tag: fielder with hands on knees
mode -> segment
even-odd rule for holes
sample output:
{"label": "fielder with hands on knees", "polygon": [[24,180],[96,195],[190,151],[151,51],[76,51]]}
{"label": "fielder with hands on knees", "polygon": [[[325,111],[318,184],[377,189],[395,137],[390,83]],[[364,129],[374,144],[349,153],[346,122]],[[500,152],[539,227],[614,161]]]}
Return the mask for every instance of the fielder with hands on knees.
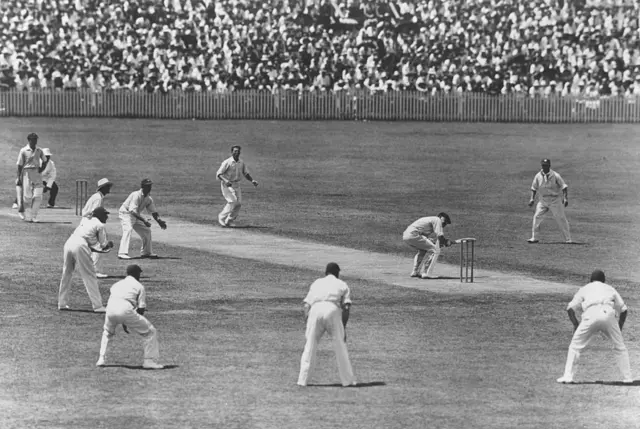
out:
{"label": "fielder with hands on knees", "polygon": [[115,283],[110,290],[110,295],[106,309],[105,319],[98,361],[95,365],[101,367],[106,365],[107,350],[109,342],[115,335],[117,325],[121,324],[127,335],[131,330],[142,336],[144,340],[144,352],[143,369],[163,369],[163,365],[157,363],[159,356],[159,348],[156,329],[144,315],[146,311],[146,288],[139,282],[142,271],[141,267],[137,265],[129,265],[126,270],[126,278]]}
{"label": "fielder with hands on knees", "polygon": [[[23,220],[30,222],[38,222],[37,218],[42,200],[43,192],[43,182],[41,173],[45,170],[48,160],[41,149],[37,148],[38,134],[31,133],[27,136],[28,144],[20,150],[17,162],[17,172],[16,187],[18,210],[19,217]],[[31,213],[26,213],[27,209]]]}
{"label": "fielder with hands on knees", "polygon": [[218,216],[218,221],[221,226],[226,227],[232,227],[239,214],[242,202],[241,188],[239,184],[240,180],[243,176],[257,188],[258,182],[254,180],[248,170],[244,161],[240,160],[241,147],[236,145],[231,148],[232,156],[223,161],[215,176],[221,181],[221,191],[227,203]]}
{"label": "fielder with hands on knees", "polygon": [[106,209],[99,207],[93,210],[92,218],[86,222],[80,224],[65,243],[63,252],[64,256],[63,272],[59,287],[58,310],[70,310],[68,301],[73,273],[77,269],[81,276],[95,313],[104,313],[106,310],[102,303],[102,298],[99,291],[98,282],[91,257],[91,252],[108,252],[114,245],[112,241],[107,241],[105,224],[109,213]]}
{"label": "fielder with hands on knees", "polygon": [[151,223],[140,215],[145,210],[150,213],[161,228],[166,230],[167,226],[165,221],[161,219],[150,194],[153,182],[149,179],[143,179],[141,182],[141,189],[131,193],[119,209],[119,216],[123,230],[118,253],[118,259],[131,259],[128,253],[132,229],[142,238],[141,258],[157,258],[158,256],[152,252],[151,229]]}
{"label": "fielder with hands on knees", "polygon": [[425,279],[436,279],[440,277],[433,274],[440,252],[440,246],[448,247],[453,244],[451,240],[444,237],[443,228],[452,223],[448,213],[441,212],[436,216],[429,216],[420,218],[409,225],[403,233],[403,241],[408,245],[418,251],[414,258],[413,268],[410,276]]}
{"label": "fielder with hands on knees", "polygon": [[325,272],[326,276],[317,280],[311,285],[308,293],[304,300],[304,311],[306,322],[306,342],[301,359],[299,376],[297,384],[301,386],[306,386],[311,375],[316,359],[317,345],[326,331],[332,338],[341,384],[346,387],[356,385],[356,381],[349,358],[346,343],[346,325],[348,321],[352,302],[350,296],[350,290],[347,284],[339,278],[340,268],[337,263],[330,262],[326,267]]}
{"label": "fielder with hands on knees", "polygon": [[[557,383],[573,383],[577,366],[582,350],[588,345],[595,334],[600,333],[612,341],[618,367],[623,377],[623,383],[628,384],[633,383],[628,350],[624,343],[621,331],[627,318],[627,307],[619,293],[611,286],[605,283],[605,275],[603,271],[596,269],[591,275],[589,283],[578,290],[567,307],[567,312],[574,328],[573,336],[569,347],[563,376],[557,379]],[[582,316],[579,322],[576,311],[582,311]],[[616,313],[620,315],[616,321]]]}
{"label": "fielder with hands on knees", "polygon": [[568,186],[558,172],[551,169],[551,161],[545,158],[541,162],[541,169],[534,178],[531,187],[531,197],[528,204],[531,208],[535,202],[536,195],[540,196],[535,211],[532,224],[532,235],[528,243],[534,244],[539,242],[538,236],[542,220],[545,214],[550,210],[562,232],[566,243],[572,243],[569,224],[566,218],[564,208],[568,206],[569,201],[568,196]]}

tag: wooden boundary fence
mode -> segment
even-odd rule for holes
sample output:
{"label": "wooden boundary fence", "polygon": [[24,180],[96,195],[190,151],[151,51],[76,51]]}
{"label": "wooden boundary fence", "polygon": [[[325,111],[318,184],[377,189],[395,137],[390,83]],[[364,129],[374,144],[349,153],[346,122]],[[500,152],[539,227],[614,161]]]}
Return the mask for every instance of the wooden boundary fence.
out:
{"label": "wooden boundary fence", "polygon": [[618,97],[584,98],[578,97],[526,97],[513,95],[493,96],[482,94],[440,95],[432,96],[417,92],[364,93],[301,93],[291,92],[276,94],[262,91],[241,91],[226,93],[198,92],[184,92],[154,93],[119,91],[97,93],[85,91],[9,91],[0,93],[0,116],[79,117],[116,117],[172,119],[203,119],[334,120],[443,121],[482,122],[591,123],[640,123],[640,97]]}

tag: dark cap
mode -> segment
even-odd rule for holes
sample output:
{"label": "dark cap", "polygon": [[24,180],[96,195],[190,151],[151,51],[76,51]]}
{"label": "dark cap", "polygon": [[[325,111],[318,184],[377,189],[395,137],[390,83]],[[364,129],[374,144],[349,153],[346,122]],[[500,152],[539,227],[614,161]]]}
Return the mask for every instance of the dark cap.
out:
{"label": "dark cap", "polygon": [[338,277],[340,270],[340,268],[338,264],[333,262],[329,262],[326,267],[325,274],[332,274],[337,277]]}
{"label": "dark cap", "polygon": [[601,270],[597,269],[592,272],[590,279],[591,282],[597,281],[600,282],[605,283],[605,273]]}
{"label": "dark cap", "polygon": [[545,158],[541,160],[541,164],[544,165],[551,165],[551,163],[550,159]]}
{"label": "dark cap", "polygon": [[30,133],[27,137],[28,140],[36,140],[38,139],[38,135],[35,133]]}
{"label": "dark cap", "polygon": [[151,179],[146,178],[141,181],[141,186],[145,186],[152,185],[153,183]]}
{"label": "dark cap", "polygon": [[110,213],[103,207],[96,207],[92,212],[92,216],[97,217],[95,216],[106,215]]}
{"label": "dark cap", "polygon": [[126,274],[129,275],[138,275],[142,273],[142,270],[140,266],[135,264],[133,264],[126,267]]}
{"label": "dark cap", "polygon": [[443,217],[447,225],[450,225],[452,223],[450,218],[448,214],[444,212],[440,212],[438,215],[438,217]]}

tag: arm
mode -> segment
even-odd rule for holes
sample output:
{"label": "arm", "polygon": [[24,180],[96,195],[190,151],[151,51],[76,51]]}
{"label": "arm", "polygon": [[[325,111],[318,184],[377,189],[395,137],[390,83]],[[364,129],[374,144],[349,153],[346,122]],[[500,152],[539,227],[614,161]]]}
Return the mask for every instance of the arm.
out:
{"label": "arm", "polygon": [[150,227],[151,225],[149,222],[140,215],[135,212],[130,210],[129,213],[130,214],[137,219],[144,223],[145,226]]}
{"label": "arm", "polygon": [[43,150],[38,149],[40,152],[40,156],[41,162],[42,160],[41,166],[38,170],[39,173],[42,173],[45,169],[49,161],[48,160],[42,151]]}
{"label": "arm", "polygon": [[247,172],[245,174],[245,178],[251,182],[254,186],[258,186],[258,182],[253,179],[251,175]]}
{"label": "arm", "polygon": [[225,182],[223,183],[227,186],[232,186],[232,182],[231,182],[222,176],[222,172],[221,174],[218,174],[217,177],[220,181]]}
{"label": "arm", "polygon": [[303,311],[304,309],[304,314],[305,322],[308,319],[309,313],[311,306],[307,303],[305,301]]}
{"label": "arm", "polygon": [[349,320],[350,313],[351,303],[347,303],[342,306],[342,322],[344,327],[346,328],[348,320]]}
{"label": "arm", "polygon": [[531,191],[531,195],[529,203],[529,207],[533,206],[537,192],[536,190],[532,189]]}
{"label": "arm", "polygon": [[569,318],[571,321],[574,327],[574,333],[575,331],[579,325],[579,322],[576,316],[575,311],[571,308],[570,307],[567,311]]}
{"label": "arm", "polygon": [[167,227],[166,222],[160,218],[158,212],[152,212],[152,215],[155,220],[162,229],[166,229]]}
{"label": "arm", "polygon": [[50,176],[48,181],[47,182],[46,187],[51,188],[57,177],[57,171],[53,162],[49,162],[50,172]]}
{"label": "arm", "polygon": [[567,207],[568,205],[568,187],[566,187],[562,189],[563,194],[564,206]]}
{"label": "arm", "polygon": [[620,329],[621,331],[623,327],[626,320],[627,314],[628,313],[627,310],[625,310],[620,313],[618,324]]}

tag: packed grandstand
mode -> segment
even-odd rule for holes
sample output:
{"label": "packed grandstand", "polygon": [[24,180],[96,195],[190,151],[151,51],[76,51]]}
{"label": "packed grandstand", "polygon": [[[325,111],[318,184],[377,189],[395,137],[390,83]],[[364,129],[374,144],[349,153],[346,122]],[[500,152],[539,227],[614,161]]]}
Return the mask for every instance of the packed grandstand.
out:
{"label": "packed grandstand", "polygon": [[518,93],[531,96],[640,96],[640,8],[637,0],[613,0],[609,2],[579,2],[548,0],[410,0],[406,1],[350,0],[288,1],[214,0],[3,0],[0,4],[0,87],[5,90],[72,90],[165,92],[174,90],[223,92],[248,89],[263,91],[364,91],[379,92],[413,90],[428,93],[476,93],[501,94]]}

